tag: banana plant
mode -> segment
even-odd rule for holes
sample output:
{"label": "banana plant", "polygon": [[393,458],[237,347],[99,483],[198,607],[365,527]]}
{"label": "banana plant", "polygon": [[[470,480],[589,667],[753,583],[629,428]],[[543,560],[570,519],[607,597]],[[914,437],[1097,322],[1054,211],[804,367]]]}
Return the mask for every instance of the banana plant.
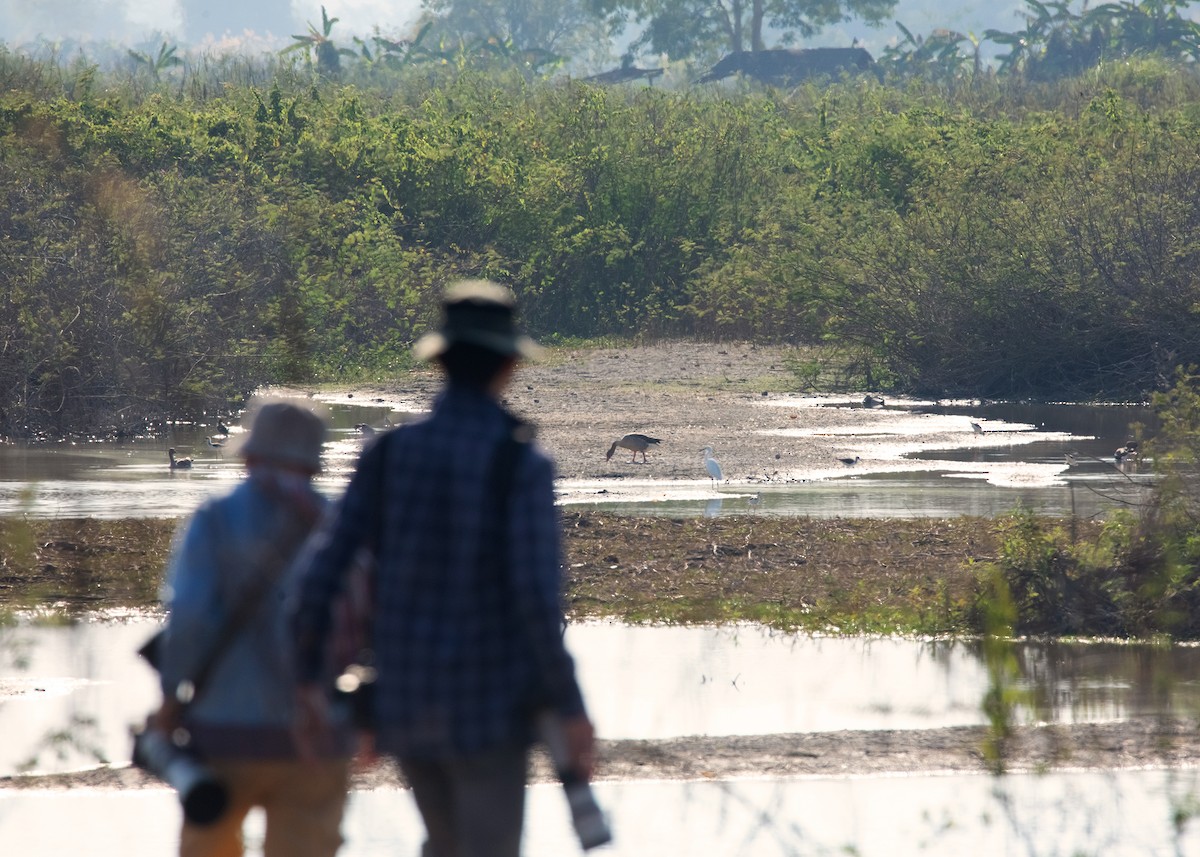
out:
{"label": "banana plant", "polygon": [[144,66],[148,69],[155,80],[159,80],[161,72],[168,68],[182,66],[184,61],[176,56],[177,46],[163,42],[156,56],[130,49],[127,54],[140,66]]}
{"label": "banana plant", "polygon": [[304,52],[310,61],[315,54],[317,71],[330,76],[335,76],[341,72],[340,57],[357,57],[353,50],[337,47],[331,37],[332,27],[341,19],[328,17],[325,6],[321,6],[322,24],[321,29],[317,29],[312,23],[308,23],[309,33],[302,35],[293,35],[294,42],[280,51],[279,53]]}

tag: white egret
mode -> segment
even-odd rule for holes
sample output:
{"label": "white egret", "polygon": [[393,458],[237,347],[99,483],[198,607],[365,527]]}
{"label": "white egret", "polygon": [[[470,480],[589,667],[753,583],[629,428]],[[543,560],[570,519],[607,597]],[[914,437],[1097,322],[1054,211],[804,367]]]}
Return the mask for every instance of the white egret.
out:
{"label": "white egret", "polygon": [[712,481],[724,481],[723,472],[719,463],[713,458],[712,454],[713,450],[711,446],[707,446],[702,450],[704,453],[704,463],[707,471]]}
{"label": "white egret", "polygon": [[662,440],[642,434],[627,434],[613,442],[606,455],[606,460],[610,460],[617,449],[622,448],[629,450],[633,453],[632,461],[636,462],[638,452],[642,453],[643,463],[647,463],[646,451],[650,446],[659,444]]}

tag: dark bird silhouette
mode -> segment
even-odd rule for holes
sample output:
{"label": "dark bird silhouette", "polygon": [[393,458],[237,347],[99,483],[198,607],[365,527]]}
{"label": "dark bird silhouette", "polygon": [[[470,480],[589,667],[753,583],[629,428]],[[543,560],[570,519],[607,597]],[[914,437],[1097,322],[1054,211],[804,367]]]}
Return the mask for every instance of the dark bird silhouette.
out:
{"label": "dark bird silhouette", "polygon": [[856,464],[860,461],[860,456],[856,456],[852,458],[848,457],[839,457],[838,461],[847,466],[852,466]]}
{"label": "dark bird silhouette", "polygon": [[222,448],[226,442],[225,438],[217,435],[206,438],[208,445],[212,448]]}
{"label": "dark bird silhouette", "polygon": [[193,464],[193,458],[177,458],[175,448],[169,448],[168,454],[170,469],[190,469]]}
{"label": "dark bird silhouette", "polygon": [[874,396],[870,394],[867,394],[862,401],[863,406],[868,408],[883,407],[886,401],[881,397]]}
{"label": "dark bird silhouette", "polygon": [[650,446],[659,444],[662,440],[642,434],[627,434],[613,442],[606,454],[606,461],[610,459],[618,448],[623,448],[631,451],[633,455],[631,461],[636,463],[636,457],[639,452],[643,455],[643,463],[647,463],[646,451]]}
{"label": "dark bird silhouette", "polygon": [[222,422],[218,420],[218,425],[215,431],[215,434],[221,436],[228,436],[230,432],[229,428]]}
{"label": "dark bird silhouette", "polygon": [[972,429],[975,434],[982,434],[984,430],[981,424],[972,420],[970,423]]}
{"label": "dark bird silhouette", "polygon": [[362,435],[368,437],[373,436],[377,433],[376,429],[368,424],[362,423],[360,424],[356,424],[355,427]]}

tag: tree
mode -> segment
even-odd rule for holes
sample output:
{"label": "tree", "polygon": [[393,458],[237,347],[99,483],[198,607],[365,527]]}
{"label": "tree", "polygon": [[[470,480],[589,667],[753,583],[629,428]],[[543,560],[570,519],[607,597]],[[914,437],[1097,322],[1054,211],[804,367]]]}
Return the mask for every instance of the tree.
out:
{"label": "tree", "polygon": [[646,24],[637,46],[680,58],[688,57],[707,59],[722,53],[748,50],[759,51],[766,49],[767,30],[777,34],[779,43],[790,46],[799,38],[809,38],[828,26],[858,18],[874,25],[891,15],[897,0],[600,0]]}
{"label": "tree", "polygon": [[585,64],[606,59],[617,17],[613,10],[601,10],[588,0],[529,0],[520,4],[505,0],[424,0],[424,6],[433,24],[433,36],[443,43],[502,46],[511,55],[527,53],[540,57],[553,56],[571,57]]}

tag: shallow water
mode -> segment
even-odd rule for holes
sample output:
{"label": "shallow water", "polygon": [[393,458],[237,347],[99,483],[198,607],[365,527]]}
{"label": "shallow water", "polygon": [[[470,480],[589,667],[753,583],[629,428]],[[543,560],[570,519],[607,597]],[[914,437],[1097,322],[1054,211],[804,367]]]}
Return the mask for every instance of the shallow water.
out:
{"label": "shallow water", "polygon": [[[598,733],[608,739],[658,739],[696,735],[747,735],[865,729],[920,729],[985,723],[979,704],[988,686],[987,673],[975,643],[884,638],[826,638],[768,632],[758,628],[633,627],[598,623],[570,626],[567,637]],[[84,623],[63,627],[26,627],[0,631],[0,651],[9,657],[0,666],[0,775],[10,774],[26,763],[40,771],[78,770],[104,760],[124,763],[129,757],[128,727],[144,718],[157,699],[155,676],[134,652],[159,624],[152,619]],[[1098,722],[1159,713],[1200,714],[1200,648],[1094,643],[1021,643],[1017,648],[1020,675],[1016,686],[1029,694],[1017,717],[1021,721]],[[70,745],[54,739],[66,727],[79,743]]]}
{"label": "shallow water", "polygon": [[[679,516],[754,514],[823,517],[911,517],[996,516],[1020,505],[1045,514],[1089,516],[1143,498],[1150,476],[1144,468],[1115,466],[1111,453],[1128,438],[1131,423],[1149,420],[1145,408],[1066,405],[944,405],[910,402],[891,410],[878,435],[855,435],[871,448],[871,464],[803,472],[781,483],[763,481],[716,485],[706,480],[561,480],[556,487],[560,504],[625,513]],[[206,446],[211,427],[176,424],[165,437],[66,444],[0,444],[0,516],[125,518],[186,516],[205,499],[224,491],[243,474],[232,444],[218,450]],[[340,496],[365,440],[355,425],[399,423],[414,416],[408,402],[347,403],[342,399],[328,404],[334,430],[324,453],[327,470],[316,482],[329,497]],[[170,471],[166,465],[166,449],[172,445],[195,460],[190,470]],[[950,428],[943,444],[929,445],[912,440],[941,427]],[[970,418],[983,420],[984,432],[978,436],[963,428]],[[803,429],[780,442],[802,443]],[[1068,467],[1064,455],[1077,453],[1076,463]]]}
{"label": "shallow water", "polygon": [[[594,790],[611,821],[614,843],[590,853],[620,857],[794,857],[853,853],[862,857],[937,857],[1093,854],[1114,857],[1200,853],[1200,831],[1195,821],[1185,821],[1177,833],[1170,821],[1177,809],[1195,804],[1197,771],[1150,771],[1006,776],[997,780],[984,775],[925,775],[894,777],[823,777],[776,780],[599,783]],[[0,852],[25,855],[93,855],[97,857],[160,857],[176,848],[179,811],[173,793],[160,789],[138,791],[0,792]],[[347,857],[417,854],[422,830],[409,794],[391,789],[351,794],[343,830],[347,842],[338,853]],[[529,787],[524,855],[532,857],[581,853],[570,829],[561,791],[553,785]],[[247,825],[248,855],[261,854],[262,818],[254,814]]]}

